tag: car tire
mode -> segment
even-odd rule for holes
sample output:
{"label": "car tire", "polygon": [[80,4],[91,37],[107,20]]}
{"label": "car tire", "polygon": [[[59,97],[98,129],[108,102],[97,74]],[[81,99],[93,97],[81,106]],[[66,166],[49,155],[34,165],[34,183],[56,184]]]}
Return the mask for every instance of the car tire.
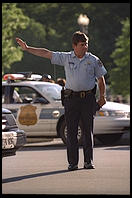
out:
{"label": "car tire", "polygon": [[[67,144],[67,128],[66,124],[65,119],[63,119],[60,124],[59,133],[60,136],[62,140],[65,145]],[[79,122],[78,133],[78,144],[81,145],[82,145],[82,126],[81,122]]]}
{"label": "car tire", "polygon": [[109,145],[113,144],[120,140],[121,136],[122,138],[123,133],[118,133],[116,134],[104,134],[96,135],[96,137],[101,143]]}

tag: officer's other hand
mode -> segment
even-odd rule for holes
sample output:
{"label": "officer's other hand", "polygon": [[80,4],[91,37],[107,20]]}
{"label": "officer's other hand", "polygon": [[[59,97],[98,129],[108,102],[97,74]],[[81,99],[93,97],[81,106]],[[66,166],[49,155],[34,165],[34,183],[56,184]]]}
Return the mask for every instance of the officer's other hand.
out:
{"label": "officer's other hand", "polygon": [[25,42],[19,38],[16,38],[16,42],[21,46],[23,50],[26,50],[27,48],[27,46]]}
{"label": "officer's other hand", "polygon": [[98,103],[100,106],[101,108],[106,102],[106,98],[102,96],[102,97],[99,98]]}

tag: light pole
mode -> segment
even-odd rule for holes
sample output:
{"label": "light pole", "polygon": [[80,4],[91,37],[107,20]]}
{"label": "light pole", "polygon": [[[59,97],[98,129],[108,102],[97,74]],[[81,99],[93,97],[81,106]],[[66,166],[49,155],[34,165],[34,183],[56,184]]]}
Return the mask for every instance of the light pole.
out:
{"label": "light pole", "polygon": [[88,33],[88,25],[90,21],[88,17],[87,16],[87,15],[80,14],[77,20],[77,21],[81,28],[81,31],[87,35]]}
{"label": "light pole", "polygon": [[56,65],[54,63],[54,68],[53,66],[54,70],[53,73],[55,82],[56,80]]}

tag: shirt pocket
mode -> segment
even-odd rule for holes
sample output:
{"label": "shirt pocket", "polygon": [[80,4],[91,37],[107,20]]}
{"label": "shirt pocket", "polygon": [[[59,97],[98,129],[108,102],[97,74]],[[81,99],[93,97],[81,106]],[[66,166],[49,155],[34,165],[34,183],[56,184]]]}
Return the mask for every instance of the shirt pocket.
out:
{"label": "shirt pocket", "polygon": [[70,70],[73,70],[77,68],[77,66],[74,62],[70,61],[68,63]]}
{"label": "shirt pocket", "polygon": [[84,69],[88,74],[93,75],[94,73],[94,68],[92,64],[90,63],[85,63],[84,65]]}

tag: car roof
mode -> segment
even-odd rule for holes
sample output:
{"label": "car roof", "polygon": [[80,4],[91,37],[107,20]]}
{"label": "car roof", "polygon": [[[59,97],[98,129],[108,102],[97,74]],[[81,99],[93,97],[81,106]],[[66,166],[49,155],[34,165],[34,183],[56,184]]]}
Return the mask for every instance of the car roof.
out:
{"label": "car roof", "polygon": [[20,84],[28,84],[33,85],[40,84],[51,85],[49,86],[59,85],[54,83],[49,82],[37,81],[30,81],[24,80],[22,81],[16,81],[9,83],[7,81],[3,81],[2,84],[14,84],[12,85],[17,84],[17,85]]}
{"label": "car roof", "polygon": [[6,81],[2,81],[2,85],[15,85],[13,86],[18,85],[16,86],[22,85],[27,86],[28,85],[32,86],[39,85],[49,86],[52,87],[50,86],[56,87],[60,87],[61,89],[61,86],[59,84],[55,83],[40,81],[28,81],[30,80],[26,81],[27,80],[23,81],[17,81],[9,83]]}

